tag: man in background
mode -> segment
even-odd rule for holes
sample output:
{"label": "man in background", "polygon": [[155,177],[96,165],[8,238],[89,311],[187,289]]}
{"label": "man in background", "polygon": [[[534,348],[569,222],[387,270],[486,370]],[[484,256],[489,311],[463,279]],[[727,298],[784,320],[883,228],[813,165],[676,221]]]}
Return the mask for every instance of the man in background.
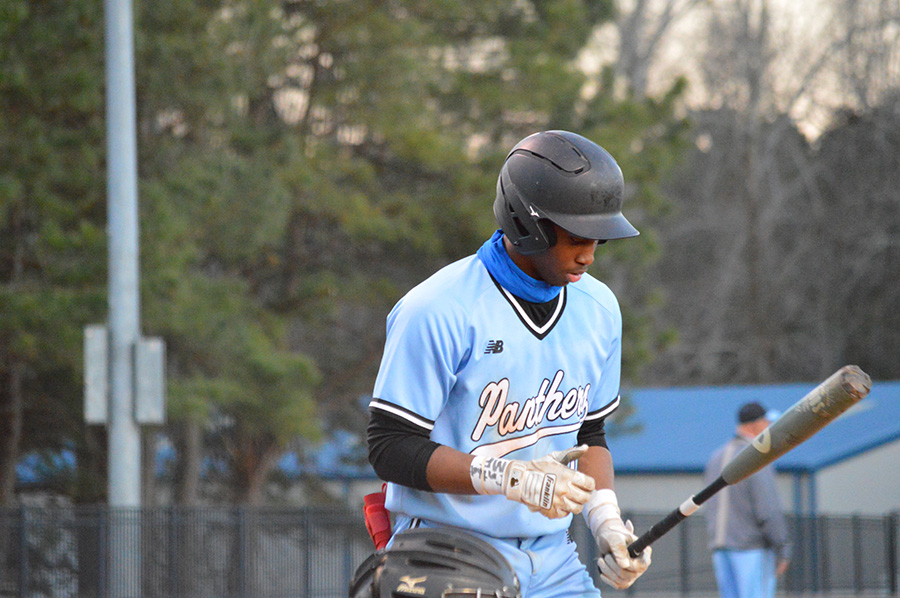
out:
{"label": "man in background", "polygon": [[[722,598],[771,598],[775,595],[776,580],[788,567],[791,547],[787,527],[776,488],[774,470],[771,464],[733,486],[728,486],[709,500],[704,510],[716,579]],[[714,452],[706,467],[705,478],[707,485],[719,476],[724,466],[770,424],[766,409],[756,401],[742,405],[737,414],[737,424],[734,437]]]}

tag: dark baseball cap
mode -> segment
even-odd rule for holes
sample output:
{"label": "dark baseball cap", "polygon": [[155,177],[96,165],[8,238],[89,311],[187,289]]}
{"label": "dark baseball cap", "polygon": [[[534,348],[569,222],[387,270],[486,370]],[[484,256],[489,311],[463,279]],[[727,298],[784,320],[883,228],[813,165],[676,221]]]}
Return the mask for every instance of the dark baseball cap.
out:
{"label": "dark baseball cap", "polygon": [[767,411],[759,402],[751,402],[743,405],[739,410],[737,416],[738,422],[742,424],[752,422],[760,419],[766,417]]}

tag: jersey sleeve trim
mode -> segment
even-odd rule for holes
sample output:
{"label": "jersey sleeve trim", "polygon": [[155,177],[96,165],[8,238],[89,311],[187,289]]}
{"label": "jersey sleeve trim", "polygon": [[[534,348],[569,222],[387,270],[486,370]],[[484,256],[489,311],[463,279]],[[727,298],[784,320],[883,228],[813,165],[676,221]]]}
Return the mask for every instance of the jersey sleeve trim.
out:
{"label": "jersey sleeve trim", "polygon": [[373,398],[369,405],[369,409],[376,409],[395,416],[407,421],[430,432],[434,427],[434,421],[425,418],[409,410],[384,400],[383,399]]}
{"label": "jersey sleeve trim", "polygon": [[615,399],[600,409],[589,413],[585,417],[585,421],[591,421],[604,419],[619,407],[621,396],[617,395]]}

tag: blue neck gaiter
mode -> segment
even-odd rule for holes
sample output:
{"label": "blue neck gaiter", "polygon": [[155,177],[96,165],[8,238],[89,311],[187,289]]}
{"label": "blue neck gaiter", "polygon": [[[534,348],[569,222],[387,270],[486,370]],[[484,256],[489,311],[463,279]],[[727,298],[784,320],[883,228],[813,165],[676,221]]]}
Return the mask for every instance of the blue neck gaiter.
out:
{"label": "blue neck gaiter", "polygon": [[554,299],[560,292],[562,287],[550,285],[542,281],[536,280],[525,273],[512,261],[503,244],[503,235],[501,230],[497,230],[477,251],[477,255],[484,264],[488,271],[500,285],[519,298],[535,303],[543,303]]}

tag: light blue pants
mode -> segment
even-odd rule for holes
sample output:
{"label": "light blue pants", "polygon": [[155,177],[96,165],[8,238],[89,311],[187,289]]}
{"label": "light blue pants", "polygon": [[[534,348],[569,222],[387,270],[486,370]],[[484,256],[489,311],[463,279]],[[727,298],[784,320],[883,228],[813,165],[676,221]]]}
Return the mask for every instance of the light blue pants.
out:
{"label": "light blue pants", "polygon": [[[522,538],[500,539],[473,532],[469,532],[488,542],[498,550],[512,566],[520,582],[523,598],[600,598],[601,594],[583,563],[579,559],[574,541],[570,538],[566,530],[557,533],[531,538]],[[394,526],[395,530],[406,529],[411,523],[408,517],[400,516]],[[419,527],[438,527],[438,525],[419,519]]]}
{"label": "light blue pants", "polygon": [[713,564],[721,598],[773,598],[775,594],[776,583],[775,568],[775,553],[771,550],[765,549],[743,550],[732,550],[721,549],[713,551]]}

